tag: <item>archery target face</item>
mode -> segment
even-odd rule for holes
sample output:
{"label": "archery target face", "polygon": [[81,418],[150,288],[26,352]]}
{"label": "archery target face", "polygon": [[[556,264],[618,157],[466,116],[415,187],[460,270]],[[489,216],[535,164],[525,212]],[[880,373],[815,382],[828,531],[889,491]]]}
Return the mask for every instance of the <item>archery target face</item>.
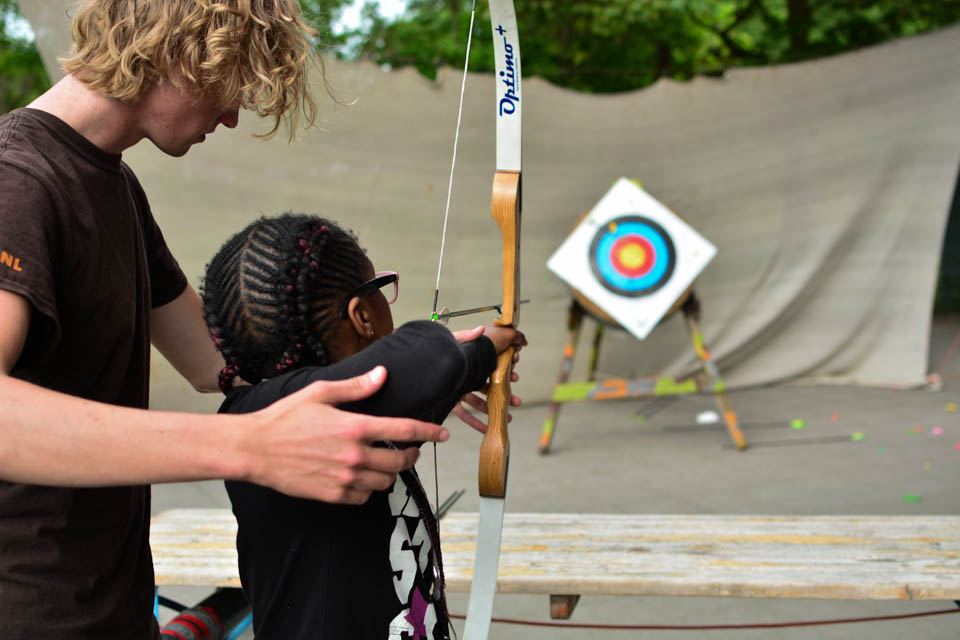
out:
{"label": "archery target face", "polygon": [[622,177],[614,184],[548,260],[548,268],[608,314],[639,339],[644,339],[714,257],[716,248],[670,210],[630,180]]}
{"label": "archery target face", "polygon": [[670,237],[660,225],[650,219],[637,215],[626,215],[613,219],[597,231],[589,249],[589,260],[594,276],[601,285],[615,294],[630,297],[638,297],[652,294],[666,284],[673,275],[676,258],[675,247]]}

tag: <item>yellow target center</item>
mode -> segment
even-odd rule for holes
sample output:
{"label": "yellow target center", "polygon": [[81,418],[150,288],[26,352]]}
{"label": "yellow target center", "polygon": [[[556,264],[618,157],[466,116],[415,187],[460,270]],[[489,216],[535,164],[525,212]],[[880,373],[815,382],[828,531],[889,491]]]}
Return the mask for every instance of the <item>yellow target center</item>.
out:
{"label": "yellow target center", "polygon": [[630,269],[637,269],[645,263],[647,254],[643,247],[638,244],[633,244],[622,248],[619,256],[621,264]]}

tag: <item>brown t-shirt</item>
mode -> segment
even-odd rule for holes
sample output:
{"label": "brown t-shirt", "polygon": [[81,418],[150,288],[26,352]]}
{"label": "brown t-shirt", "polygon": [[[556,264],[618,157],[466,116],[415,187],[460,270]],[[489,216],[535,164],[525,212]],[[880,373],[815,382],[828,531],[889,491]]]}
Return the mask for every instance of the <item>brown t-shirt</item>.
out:
{"label": "brown t-shirt", "polygon": [[[0,286],[29,300],[33,311],[24,349],[11,375],[50,389],[102,402],[141,408],[148,407],[150,343],[150,310],[173,300],[185,290],[186,278],[168,250],[139,183],[119,155],[105,153],[54,116],[25,108],[0,117]],[[152,614],[154,584],[149,542],[150,486],[75,489],[16,484],[0,481],[0,639],[151,639],[159,636]]]}

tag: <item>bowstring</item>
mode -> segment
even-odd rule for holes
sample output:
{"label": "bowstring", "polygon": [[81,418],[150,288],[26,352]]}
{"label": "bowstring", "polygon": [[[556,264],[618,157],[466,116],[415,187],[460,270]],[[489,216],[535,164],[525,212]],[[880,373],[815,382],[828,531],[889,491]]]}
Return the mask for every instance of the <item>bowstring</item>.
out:
{"label": "bowstring", "polygon": [[441,238],[441,244],[431,319],[438,320],[437,309],[446,235],[448,226],[449,217],[459,138],[461,128],[464,97],[475,16],[476,0],[473,0],[472,6],[463,74],[459,101],[457,121],[448,187]]}
{"label": "bowstring", "polygon": [[[458,114],[451,165],[441,238],[441,243],[431,320],[435,321],[439,319],[437,309],[445,243],[448,224],[460,131],[462,120],[462,113],[472,39],[472,35],[475,17],[476,0],[472,1],[470,21],[463,74],[458,109]],[[435,489],[435,515],[438,540],[440,536],[440,505],[437,448],[437,443],[433,441],[433,458]],[[439,571],[435,564],[435,583],[440,581]]]}
{"label": "bowstring", "polygon": [[[463,73],[459,100],[457,121],[451,165],[441,238],[441,244],[431,319],[437,321],[439,317],[437,311],[441,274],[450,209],[457,154],[462,120],[462,113],[472,40],[472,36],[475,18],[476,0],[472,1],[470,20]],[[439,538],[440,524],[440,510],[439,487],[437,455],[437,443],[433,442],[433,454],[435,489],[436,526]]]}

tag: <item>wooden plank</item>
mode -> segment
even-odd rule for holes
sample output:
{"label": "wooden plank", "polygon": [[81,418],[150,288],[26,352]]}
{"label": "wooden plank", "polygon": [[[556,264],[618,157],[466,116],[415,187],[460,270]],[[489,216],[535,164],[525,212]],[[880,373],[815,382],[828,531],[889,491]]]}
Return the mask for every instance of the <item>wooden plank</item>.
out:
{"label": "wooden plank", "polygon": [[[498,592],[511,593],[603,595],[659,595],[859,599],[960,599],[960,516],[768,516],[553,514],[507,514],[505,518]],[[168,511],[154,518],[151,536],[158,584],[236,585],[235,523],[229,510],[189,510]],[[451,513],[441,521],[441,537],[448,591],[469,592],[475,546],[476,514]]]}
{"label": "wooden plank", "polygon": [[[887,517],[805,516],[801,517],[544,514],[507,514],[504,526],[499,588],[503,592],[560,594],[663,595],[859,599],[957,599],[960,594],[960,517]],[[452,514],[441,523],[446,576],[451,591],[468,588],[475,521],[471,514]]]}
{"label": "wooden plank", "polygon": [[182,585],[203,586],[240,586],[236,545],[237,523],[230,509],[175,509],[163,512],[152,518],[151,523],[150,541],[154,560],[155,581],[158,586]]}

